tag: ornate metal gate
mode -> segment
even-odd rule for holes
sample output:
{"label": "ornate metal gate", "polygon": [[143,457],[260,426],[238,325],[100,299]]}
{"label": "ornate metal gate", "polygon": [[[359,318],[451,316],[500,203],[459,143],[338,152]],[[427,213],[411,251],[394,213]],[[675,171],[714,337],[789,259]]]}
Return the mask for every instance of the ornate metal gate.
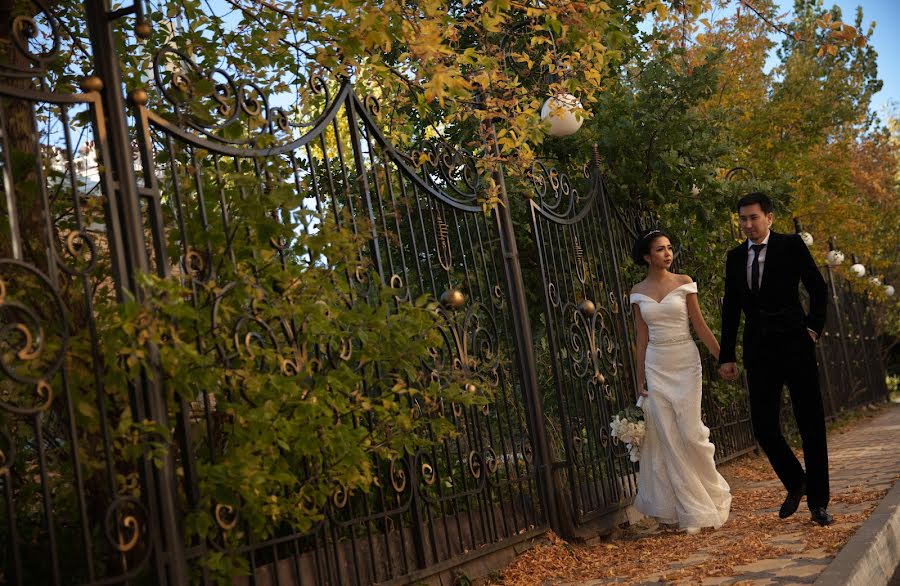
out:
{"label": "ornate metal gate", "polygon": [[[211,328],[233,333],[234,348],[219,347],[198,334],[197,352],[215,354],[226,367],[238,352],[296,344],[290,324],[264,322],[249,299],[241,316],[219,313],[241,265],[253,257],[288,263],[285,240],[255,233],[249,219],[256,196],[283,193],[283,204],[262,212],[293,221],[306,233],[345,228],[361,239],[360,267],[346,276],[365,303],[368,280],[375,277],[395,290],[398,302],[428,295],[442,299],[444,347],[435,349],[435,360],[485,372],[498,390],[493,403],[476,408],[446,407],[459,436],[395,462],[375,462],[380,485],[368,495],[336,489],[319,523],[302,533],[283,529],[262,543],[246,537],[230,549],[245,560],[251,583],[363,584],[413,580],[539,534],[555,520],[530,345],[512,224],[502,212],[486,215],[478,200],[484,189],[471,155],[435,143],[410,156],[395,149],[379,131],[377,99],[357,97],[349,82],[312,76],[309,83],[317,111],[301,121],[292,120],[258,88],[218,69],[204,69],[172,45],[156,47],[148,87],[130,90],[126,108],[111,18],[142,11],[139,5],[113,14],[104,2],[85,3],[97,75],[84,79],[76,95],[54,86],[42,65],[66,57],[58,50],[64,33],[53,14],[38,2],[30,16],[12,19],[11,56],[0,89],[4,228],[0,280],[2,327],[0,454],[2,580],[17,584],[208,583],[214,578],[196,562],[224,549],[224,538],[243,524],[239,504],[205,493],[200,467],[227,454],[215,397],[222,389],[176,398],[174,411],[168,406],[161,377],[151,371],[135,379],[110,381],[99,350],[108,342],[96,328],[96,300],[142,298],[141,273],[178,279],[193,292],[184,302],[211,312]],[[156,450],[154,458],[125,459],[120,426],[124,420],[155,421],[159,429],[134,436],[137,451]],[[211,538],[185,540],[185,519],[206,506],[216,525]],[[49,44],[41,54],[28,49],[33,38]],[[104,391],[109,384],[124,385],[125,394]],[[316,211],[317,223],[303,220],[307,211]]]}
{"label": "ornate metal gate", "polygon": [[562,453],[561,465],[565,467],[565,479],[557,483],[566,495],[567,512],[573,523],[578,524],[619,509],[636,493],[636,472],[624,445],[610,435],[609,423],[614,415],[632,401],[634,385],[628,312],[630,307],[621,287],[619,265],[622,261],[614,234],[620,230],[612,220],[598,165],[594,165],[589,175],[585,194],[565,174],[539,163],[531,174],[537,194],[530,202],[533,236],[540,264],[545,304],[543,316],[547,341],[546,365],[552,373],[553,392],[543,394],[547,416],[558,424],[560,430],[557,451]]}
{"label": "ornate metal gate", "polygon": [[[178,265],[196,285],[192,303],[215,308],[217,302],[202,285],[222,263],[237,263],[235,249],[229,238],[238,226],[231,201],[245,190],[229,188],[229,168],[257,177],[250,189],[271,189],[280,183],[297,196],[288,211],[325,210],[336,225],[303,225],[304,231],[340,229],[342,221],[369,243],[365,255],[379,278],[397,290],[398,299],[411,300],[425,294],[445,299],[445,357],[464,367],[477,362],[489,370],[500,391],[494,404],[451,411],[460,436],[431,451],[412,454],[406,461],[387,466],[375,495],[335,494],[321,523],[303,534],[284,533],[268,541],[243,545],[253,577],[264,582],[292,581],[292,575],[306,575],[327,584],[368,584],[411,575],[497,542],[523,539],[546,527],[547,515],[540,496],[540,465],[535,461],[534,412],[517,367],[515,314],[510,311],[510,286],[503,256],[505,248],[497,216],[487,217],[476,200],[481,187],[470,156],[438,143],[411,158],[394,149],[378,131],[378,101],[358,98],[348,83],[336,86],[314,76],[309,83],[322,97],[320,112],[307,123],[309,131],[294,138],[280,111],[268,107],[265,95],[254,95],[270,125],[259,130],[279,137],[278,147],[257,148],[251,138],[242,143],[226,140],[213,127],[189,128],[168,121],[148,107],[144,91],[132,95],[144,164],[143,177],[150,225],[168,228],[153,232],[156,259],[163,259],[168,248],[177,263],[156,262],[160,274]],[[201,501],[191,468],[195,452],[217,452],[215,422],[207,417],[201,446],[185,440],[180,450],[189,507]],[[251,313],[223,325],[258,343],[290,343],[273,338]],[[230,113],[249,109],[249,95],[233,80],[234,91]],[[236,519],[231,511],[216,517],[222,531],[228,531]],[[368,277],[361,269],[348,277],[364,289]],[[227,242],[220,254],[212,254],[210,242]],[[206,553],[199,547],[188,554],[188,563]],[[177,57],[193,69],[185,54]]]}
{"label": "ornate metal gate", "polygon": [[[538,194],[528,205],[542,293],[533,335],[509,201],[483,212],[484,184],[472,155],[438,141],[404,154],[383,136],[377,98],[358,95],[349,80],[309,75],[305,118],[290,116],[257,86],[215,66],[204,66],[174,40],[177,25],[166,20],[173,37],[142,49],[153,64],[136,81],[123,82],[122,17],[136,15],[138,34],[147,36],[142,2],[113,11],[105,0],[88,0],[62,23],[41,0],[22,1],[21,12],[1,12],[0,119],[0,489],[0,582],[15,584],[211,584],[216,577],[198,561],[234,554],[245,567],[250,584],[329,584],[414,583],[553,529],[567,535],[577,526],[625,508],[636,490],[636,468],[607,430],[611,416],[633,399],[631,311],[620,280],[624,252],[645,216],[610,206],[596,160],[582,190],[556,170],[538,164],[532,177]],[[337,486],[321,513],[321,520],[301,532],[284,526],[262,541],[252,539],[238,500],[208,489],[203,467],[229,454],[224,415],[215,404],[229,389],[213,388],[189,397],[164,384],[165,340],[140,346],[151,369],[113,369],[102,357],[118,355],[128,365],[127,340],[103,328],[122,311],[138,311],[154,302],[142,284],[150,274],[177,281],[189,291],[182,302],[208,314],[195,333],[197,353],[228,369],[238,358],[273,348],[307,360],[351,359],[355,348],[307,348],[298,343],[297,323],[266,317],[237,281],[260,266],[328,265],[327,254],[293,251],[291,240],[331,230],[352,233],[358,267],[339,276],[350,292],[342,304],[370,303],[374,280],[390,287],[396,304],[427,295],[441,300],[443,347],[433,349],[434,362],[481,372],[498,391],[490,404],[475,407],[443,406],[458,435],[390,462],[372,462],[380,483],[365,495]],[[751,446],[745,405],[719,406],[706,399],[715,441],[729,455]],[[184,529],[202,512],[212,521],[202,538]],[[262,215],[298,231],[265,231],[252,221]],[[283,377],[295,375],[296,364],[285,360],[272,369]],[[228,299],[241,295],[239,312],[224,311]],[[68,27],[73,23],[88,26],[89,42]],[[224,331],[230,343],[215,342]]]}

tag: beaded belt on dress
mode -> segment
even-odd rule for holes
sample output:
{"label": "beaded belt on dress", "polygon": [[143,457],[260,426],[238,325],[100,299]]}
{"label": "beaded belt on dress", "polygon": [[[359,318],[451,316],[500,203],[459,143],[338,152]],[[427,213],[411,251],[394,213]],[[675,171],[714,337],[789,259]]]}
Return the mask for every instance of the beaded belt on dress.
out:
{"label": "beaded belt on dress", "polygon": [[662,346],[667,345],[671,345],[683,343],[694,340],[690,334],[686,334],[681,336],[670,338],[659,339],[649,338],[649,344]]}

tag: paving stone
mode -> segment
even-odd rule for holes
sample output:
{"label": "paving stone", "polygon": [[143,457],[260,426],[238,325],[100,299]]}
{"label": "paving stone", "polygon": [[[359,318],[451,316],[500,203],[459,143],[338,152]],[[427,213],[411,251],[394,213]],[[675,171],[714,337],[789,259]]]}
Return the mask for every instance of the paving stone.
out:
{"label": "paving stone", "polygon": [[765,559],[749,564],[735,567],[735,570],[743,573],[750,574],[762,572],[772,572],[783,568],[792,563],[792,559],[778,558],[773,559]]}
{"label": "paving stone", "polygon": [[704,552],[700,552],[677,562],[670,564],[669,568],[673,570],[698,565],[711,559],[710,555]]}
{"label": "paving stone", "polygon": [[735,579],[734,577],[704,577],[701,582],[702,586],[722,586],[729,585],[734,583]]}
{"label": "paving stone", "polygon": [[778,544],[795,543],[802,541],[802,534],[794,532],[796,533],[791,533],[772,536],[768,541],[772,543]]}
{"label": "paving stone", "polygon": [[823,563],[818,563],[810,561],[800,561],[775,572],[774,575],[780,577],[799,577],[799,578],[815,576],[819,575],[827,566],[827,562]]}
{"label": "paving stone", "polygon": [[835,555],[821,548],[812,550],[807,551],[798,556],[798,559],[820,559],[830,561]]}

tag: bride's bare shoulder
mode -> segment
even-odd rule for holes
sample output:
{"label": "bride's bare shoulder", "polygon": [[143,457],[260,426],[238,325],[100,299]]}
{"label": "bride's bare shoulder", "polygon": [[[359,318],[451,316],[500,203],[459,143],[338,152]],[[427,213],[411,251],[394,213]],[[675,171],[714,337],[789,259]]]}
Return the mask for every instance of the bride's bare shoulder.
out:
{"label": "bride's bare shoulder", "polygon": [[683,285],[688,284],[694,282],[691,276],[684,274],[680,274],[678,275],[677,275],[679,279],[679,285]]}
{"label": "bride's bare shoulder", "polygon": [[630,292],[632,294],[645,294],[647,281],[646,279],[634,284]]}

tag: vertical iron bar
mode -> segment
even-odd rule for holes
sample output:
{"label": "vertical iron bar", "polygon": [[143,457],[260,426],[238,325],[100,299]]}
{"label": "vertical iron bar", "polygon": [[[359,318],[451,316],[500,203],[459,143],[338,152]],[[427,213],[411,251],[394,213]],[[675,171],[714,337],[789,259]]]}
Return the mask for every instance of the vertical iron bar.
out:
{"label": "vertical iron bar", "polygon": [[[116,197],[120,206],[124,255],[128,271],[126,287],[134,292],[136,299],[141,299],[135,280],[136,274],[150,272],[144,237],[136,175],[132,158],[125,102],[121,93],[122,81],[118,60],[119,56],[113,30],[113,24],[108,15],[108,0],[86,0],[85,6],[96,71],[104,84],[102,94],[110,148],[108,163],[117,181],[116,189],[110,195]],[[155,479],[147,479],[156,490],[160,506],[157,519],[161,524],[160,530],[164,543],[154,543],[157,560],[164,559],[168,572],[168,579],[164,576],[156,576],[161,582],[179,585],[188,583],[188,575],[176,496],[177,479],[174,460],[170,452],[155,473]],[[136,385],[135,390],[144,390],[151,417],[161,425],[167,426],[167,409],[160,373],[155,371],[154,376],[145,378],[145,385]]]}
{"label": "vertical iron bar", "polygon": [[[508,196],[502,166],[498,164],[492,175],[499,187],[501,204],[494,207],[497,218],[497,226],[501,239],[501,248],[510,296],[516,352],[518,359],[527,413],[535,446],[534,451],[536,456],[539,493],[546,509],[547,519],[554,530],[560,530],[560,525],[552,476],[552,461],[545,430],[543,409],[538,386],[531,326],[526,303],[524,284],[512,220],[509,210]],[[500,151],[492,121],[487,127],[491,152],[499,157]]]}

